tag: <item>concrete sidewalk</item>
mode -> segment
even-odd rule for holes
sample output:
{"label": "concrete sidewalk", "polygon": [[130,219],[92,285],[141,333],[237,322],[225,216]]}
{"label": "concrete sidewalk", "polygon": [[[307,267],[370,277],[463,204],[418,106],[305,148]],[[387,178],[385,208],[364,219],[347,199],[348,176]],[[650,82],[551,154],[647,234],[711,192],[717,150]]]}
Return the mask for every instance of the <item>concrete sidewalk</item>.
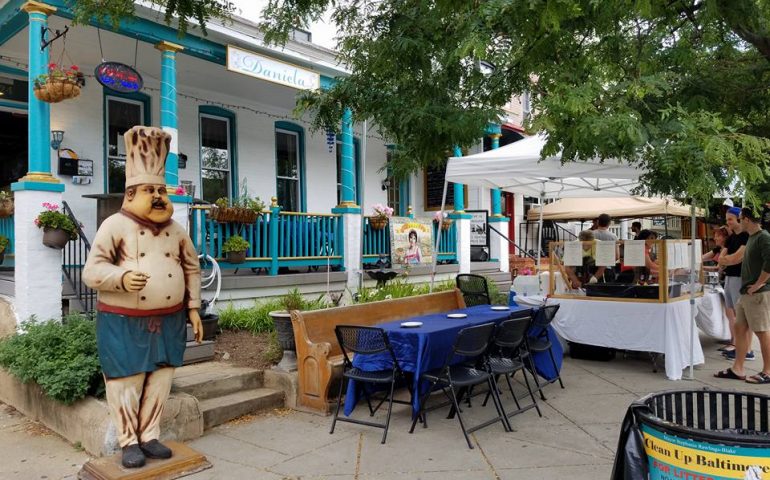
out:
{"label": "concrete sidewalk", "polygon": [[[215,467],[187,478],[194,480],[219,479],[370,479],[374,480],[439,479],[536,479],[569,478],[591,480],[609,478],[621,421],[630,402],[650,392],[672,389],[712,387],[769,393],[770,388],[714,378],[712,373],[731,365],[716,352],[717,344],[704,337],[703,343],[707,364],[696,371],[696,380],[673,382],[666,379],[663,372],[653,373],[647,356],[639,354],[605,363],[565,359],[563,374],[566,390],[553,383],[545,388],[547,402],[540,402],[543,418],[530,410],[511,419],[516,432],[506,434],[498,423],[472,434],[475,448],[468,450],[456,419],[445,420],[446,409],[429,412],[427,430],[418,425],[414,434],[408,434],[410,420],[409,407],[395,404],[387,444],[380,444],[382,430],[339,422],[334,435],[328,434],[332,418],[287,410],[277,410],[265,415],[241,419],[213,429],[189,444],[206,455]],[[0,479],[72,478],[87,457],[57,437],[37,437],[17,428],[4,427],[10,418],[17,422],[25,420],[3,414],[0,430],[0,445],[7,460],[0,467]],[[481,407],[482,397],[476,397],[472,408],[463,410],[471,425],[494,414],[493,406]],[[761,359],[747,364],[752,373],[761,367]],[[367,415],[363,407],[353,413],[359,418]],[[513,406],[507,394],[504,403]],[[518,385],[519,395],[524,387]]]}

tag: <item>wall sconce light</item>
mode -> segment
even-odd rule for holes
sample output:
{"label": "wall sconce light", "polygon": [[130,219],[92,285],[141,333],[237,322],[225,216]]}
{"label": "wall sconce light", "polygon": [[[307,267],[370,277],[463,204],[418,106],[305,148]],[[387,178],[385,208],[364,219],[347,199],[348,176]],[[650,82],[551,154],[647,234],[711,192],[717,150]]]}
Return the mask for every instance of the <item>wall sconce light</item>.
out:
{"label": "wall sconce light", "polygon": [[178,169],[182,169],[186,168],[188,158],[186,154],[180,153],[179,152],[178,159]]}
{"label": "wall sconce light", "polygon": [[51,146],[53,150],[58,150],[62,142],[65,132],[61,130],[51,130]]}
{"label": "wall sconce light", "polygon": [[388,178],[387,178],[383,180],[382,183],[381,187],[383,191],[387,190],[391,185],[391,180]]}

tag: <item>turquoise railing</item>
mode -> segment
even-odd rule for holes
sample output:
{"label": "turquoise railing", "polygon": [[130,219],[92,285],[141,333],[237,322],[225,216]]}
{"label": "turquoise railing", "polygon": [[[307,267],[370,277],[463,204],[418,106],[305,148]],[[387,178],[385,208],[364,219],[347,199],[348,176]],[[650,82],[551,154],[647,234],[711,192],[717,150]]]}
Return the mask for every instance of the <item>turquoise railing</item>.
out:
{"label": "turquoise railing", "polygon": [[[362,258],[364,264],[375,264],[381,255],[389,259],[390,255],[390,230],[387,226],[383,229],[376,229],[372,228],[369,221],[371,217],[364,217],[363,244]],[[438,260],[448,262],[457,262],[456,243],[456,224],[452,223],[447,230],[442,231],[438,251],[439,251]],[[433,223],[433,234],[435,240],[438,230],[438,224]]]}
{"label": "turquoise railing", "polygon": [[[322,265],[341,266],[343,262],[341,216],[337,214],[324,214],[289,212],[282,212],[276,207],[264,212],[254,224],[230,223],[220,223],[211,219],[208,214],[211,207],[194,206],[192,210],[191,236],[198,252],[215,258],[222,268],[266,268],[271,275],[278,274],[278,267],[324,266]],[[240,235],[250,244],[245,263],[233,264],[227,261],[221,250],[222,245],[231,235]]]}
{"label": "turquoise railing", "polygon": [[14,264],[15,241],[14,228],[14,216],[12,215],[4,218],[0,218],[0,235],[7,237],[9,241],[8,245],[4,251],[4,258],[1,266],[13,266]]}

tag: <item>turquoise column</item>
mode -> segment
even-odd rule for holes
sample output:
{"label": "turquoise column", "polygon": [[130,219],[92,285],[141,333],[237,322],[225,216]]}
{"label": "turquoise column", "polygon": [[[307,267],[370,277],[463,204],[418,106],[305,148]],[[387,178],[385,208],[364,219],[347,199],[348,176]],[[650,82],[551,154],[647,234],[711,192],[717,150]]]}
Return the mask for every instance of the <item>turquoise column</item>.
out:
{"label": "turquoise column", "polygon": [[160,121],[162,129],[172,135],[171,145],[167,156],[165,177],[167,185],[174,188],[179,185],[178,160],[177,99],[176,76],[176,53],[183,50],[182,46],[166,41],[162,41],[154,46],[161,51],[161,94],[160,107],[161,117]]}
{"label": "turquoise column", "polygon": [[[502,217],[501,193],[501,189],[492,189],[492,217]],[[491,137],[491,148],[495,149],[499,148],[499,140],[501,137],[501,127],[498,125],[490,125],[487,130],[487,134]]]}
{"label": "turquoise column", "polygon": [[42,3],[34,2],[27,2],[21,8],[29,16],[28,39],[28,54],[29,58],[28,79],[28,173],[12,186],[12,190],[29,190],[64,191],[64,186],[51,173],[50,134],[50,104],[37,99],[34,94],[34,82],[39,75],[48,73],[49,54],[50,46],[41,51],[41,43],[44,38],[44,30],[47,26],[48,16],[55,12],[56,8]]}
{"label": "turquoise column", "polygon": [[353,134],[353,115],[350,109],[346,108],[342,116],[341,135],[340,139],[342,148],[341,155],[341,177],[342,189],[339,207],[357,207],[355,200],[355,186],[356,182],[355,175],[354,149]]}
{"label": "turquoise column", "polygon": [[[464,213],[464,188],[463,184],[459,183],[454,183],[454,213]],[[462,157],[462,151],[460,147],[454,146],[454,157]]]}

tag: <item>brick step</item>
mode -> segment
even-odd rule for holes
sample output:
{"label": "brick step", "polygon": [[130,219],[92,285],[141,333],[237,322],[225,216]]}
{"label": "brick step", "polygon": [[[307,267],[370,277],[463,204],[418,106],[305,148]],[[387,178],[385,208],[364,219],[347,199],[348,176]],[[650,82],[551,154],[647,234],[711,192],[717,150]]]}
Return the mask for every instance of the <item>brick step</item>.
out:
{"label": "brick step", "polygon": [[209,429],[241,416],[283,406],[284,402],[284,392],[266,388],[257,388],[199,401],[204,420],[204,429]]}
{"label": "brick step", "polygon": [[182,367],[176,370],[171,391],[186,393],[194,396],[201,401],[242,391],[256,389],[263,386],[263,372],[255,369],[231,366],[218,362],[208,362]]}

